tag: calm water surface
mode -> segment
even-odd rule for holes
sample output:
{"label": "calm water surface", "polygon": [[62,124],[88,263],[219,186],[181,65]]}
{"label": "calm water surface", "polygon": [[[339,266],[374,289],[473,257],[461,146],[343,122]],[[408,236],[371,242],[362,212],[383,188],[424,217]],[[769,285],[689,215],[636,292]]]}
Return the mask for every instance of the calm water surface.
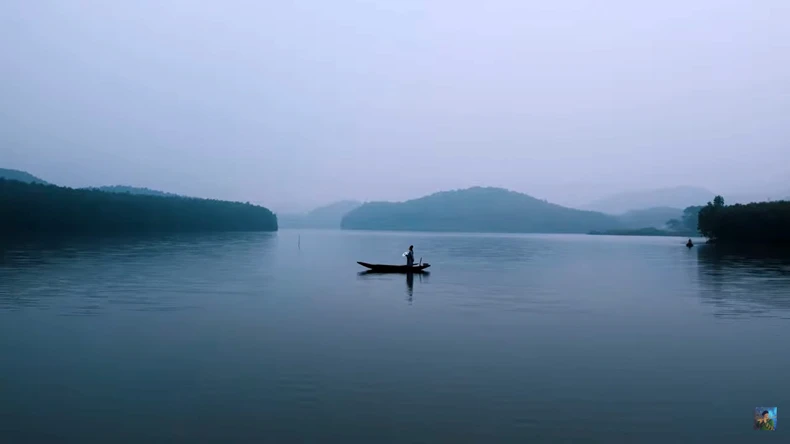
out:
{"label": "calm water surface", "polygon": [[[161,442],[381,443],[392,442],[743,442],[755,439],[750,416],[755,405],[790,407],[790,260],[775,254],[722,251],[703,245],[686,250],[682,239],[559,235],[464,235],[285,230],[275,234],[260,233],[4,243],[0,251],[0,442],[72,442],[76,443]],[[414,243],[417,257],[433,264],[430,276],[362,275],[356,261],[400,263],[408,245]],[[786,434],[784,422],[780,414],[776,434]]]}

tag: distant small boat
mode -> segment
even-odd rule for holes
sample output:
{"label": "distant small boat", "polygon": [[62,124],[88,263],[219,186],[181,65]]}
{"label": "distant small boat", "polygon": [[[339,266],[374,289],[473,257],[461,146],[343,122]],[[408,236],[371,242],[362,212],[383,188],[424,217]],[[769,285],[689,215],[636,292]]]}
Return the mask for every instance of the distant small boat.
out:
{"label": "distant small boat", "polygon": [[402,265],[372,264],[364,262],[356,262],[360,265],[369,269],[374,272],[383,273],[423,273],[425,269],[429,268],[430,264],[426,263],[422,263],[414,266]]}
{"label": "distant small boat", "polygon": [[690,239],[686,244],[686,247],[690,248],[694,246],[694,245],[691,241]]}

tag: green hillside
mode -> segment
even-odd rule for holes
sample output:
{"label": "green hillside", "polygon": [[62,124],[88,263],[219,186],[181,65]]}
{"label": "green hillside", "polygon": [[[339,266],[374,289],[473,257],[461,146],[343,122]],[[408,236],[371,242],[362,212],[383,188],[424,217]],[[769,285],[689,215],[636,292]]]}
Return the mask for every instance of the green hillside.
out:
{"label": "green hillside", "polygon": [[0,231],[3,235],[80,233],[93,235],[127,233],[224,231],[277,231],[277,217],[266,208],[243,203],[204,199],[111,193],[96,190],[76,189],[0,179]]}
{"label": "green hillside", "polygon": [[47,184],[47,182],[29,173],[23,171],[17,170],[0,168],[0,179],[13,180],[28,183]]}
{"label": "green hillside", "polygon": [[88,189],[114,193],[126,193],[136,195],[163,196],[161,197],[181,197],[175,194],[160,191],[147,188],[136,187],[120,185],[110,186],[92,187]]}
{"label": "green hillside", "polygon": [[561,233],[585,233],[595,230],[604,230],[618,228],[622,226],[616,217],[596,212],[572,209],[554,204],[523,194],[499,188],[475,187],[463,190],[441,192],[417,199],[399,203],[383,202],[367,203],[348,213],[343,219],[341,225],[343,229],[467,232]]}

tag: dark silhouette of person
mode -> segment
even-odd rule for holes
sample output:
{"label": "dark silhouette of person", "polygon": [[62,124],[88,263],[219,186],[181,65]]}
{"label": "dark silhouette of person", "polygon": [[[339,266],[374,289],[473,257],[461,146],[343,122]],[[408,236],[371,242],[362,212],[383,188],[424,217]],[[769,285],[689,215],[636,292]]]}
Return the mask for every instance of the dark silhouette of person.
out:
{"label": "dark silhouette of person", "polygon": [[409,249],[406,254],[407,266],[413,266],[414,262],[414,258],[413,245],[409,246]]}

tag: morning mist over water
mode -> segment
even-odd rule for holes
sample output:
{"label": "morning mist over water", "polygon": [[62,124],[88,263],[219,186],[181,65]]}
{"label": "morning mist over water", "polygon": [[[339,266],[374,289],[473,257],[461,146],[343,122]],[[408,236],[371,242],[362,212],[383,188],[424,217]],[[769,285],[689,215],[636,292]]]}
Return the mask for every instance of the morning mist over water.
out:
{"label": "morning mist over water", "polygon": [[[529,436],[542,443],[566,439],[593,442],[629,435],[642,442],[714,438],[719,442],[742,442],[750,432],[749,410],[757,400],[785,405],[790,388],[777,378],[770,383],[750,376],[756,363],[779,373],[790,369],[790,359],[772,347],[754,347],[761,337],[780,342],[789,339],[790,304],[785,290],[790,282],[788,258],[715,253],[708,245],[686,250],[675,238],[604,237],[577,235],[478,235],[286,230],[276,233],[224,234],[131,238],[100,242],[79,240],[20,245],[3,251],[0,275],[0,349],[7,358],[0,377],[13,382],[2,391],[2,413],[8,421],[1,434],[5,440],[104,442],[124,430],[124,441],[207,442],[211,441],[342,442],[490,441],[514,442]],[[392,260],[409,241],[434,264],[429,275],[365,275],[354,260]],[[676,420],[690,415],[715,428]],[[545,427],[558,419],[563,427]],[[561,418],[546,418],[559,410]]]}
{"label": "morning mist over water", "polygon": [[48,3],[8,0],[0,4],[0,271],[0,442],[140,443],[263,442],[281,443],[744,442],[759,430],[783,433],[777,407],[790,404],[790,359],[781,346],[790,340],[790,201],[788,1],[667,1],[650,5],[623,0],[550,2],[417,0],[259,2],[250,0],[70,2]]}

